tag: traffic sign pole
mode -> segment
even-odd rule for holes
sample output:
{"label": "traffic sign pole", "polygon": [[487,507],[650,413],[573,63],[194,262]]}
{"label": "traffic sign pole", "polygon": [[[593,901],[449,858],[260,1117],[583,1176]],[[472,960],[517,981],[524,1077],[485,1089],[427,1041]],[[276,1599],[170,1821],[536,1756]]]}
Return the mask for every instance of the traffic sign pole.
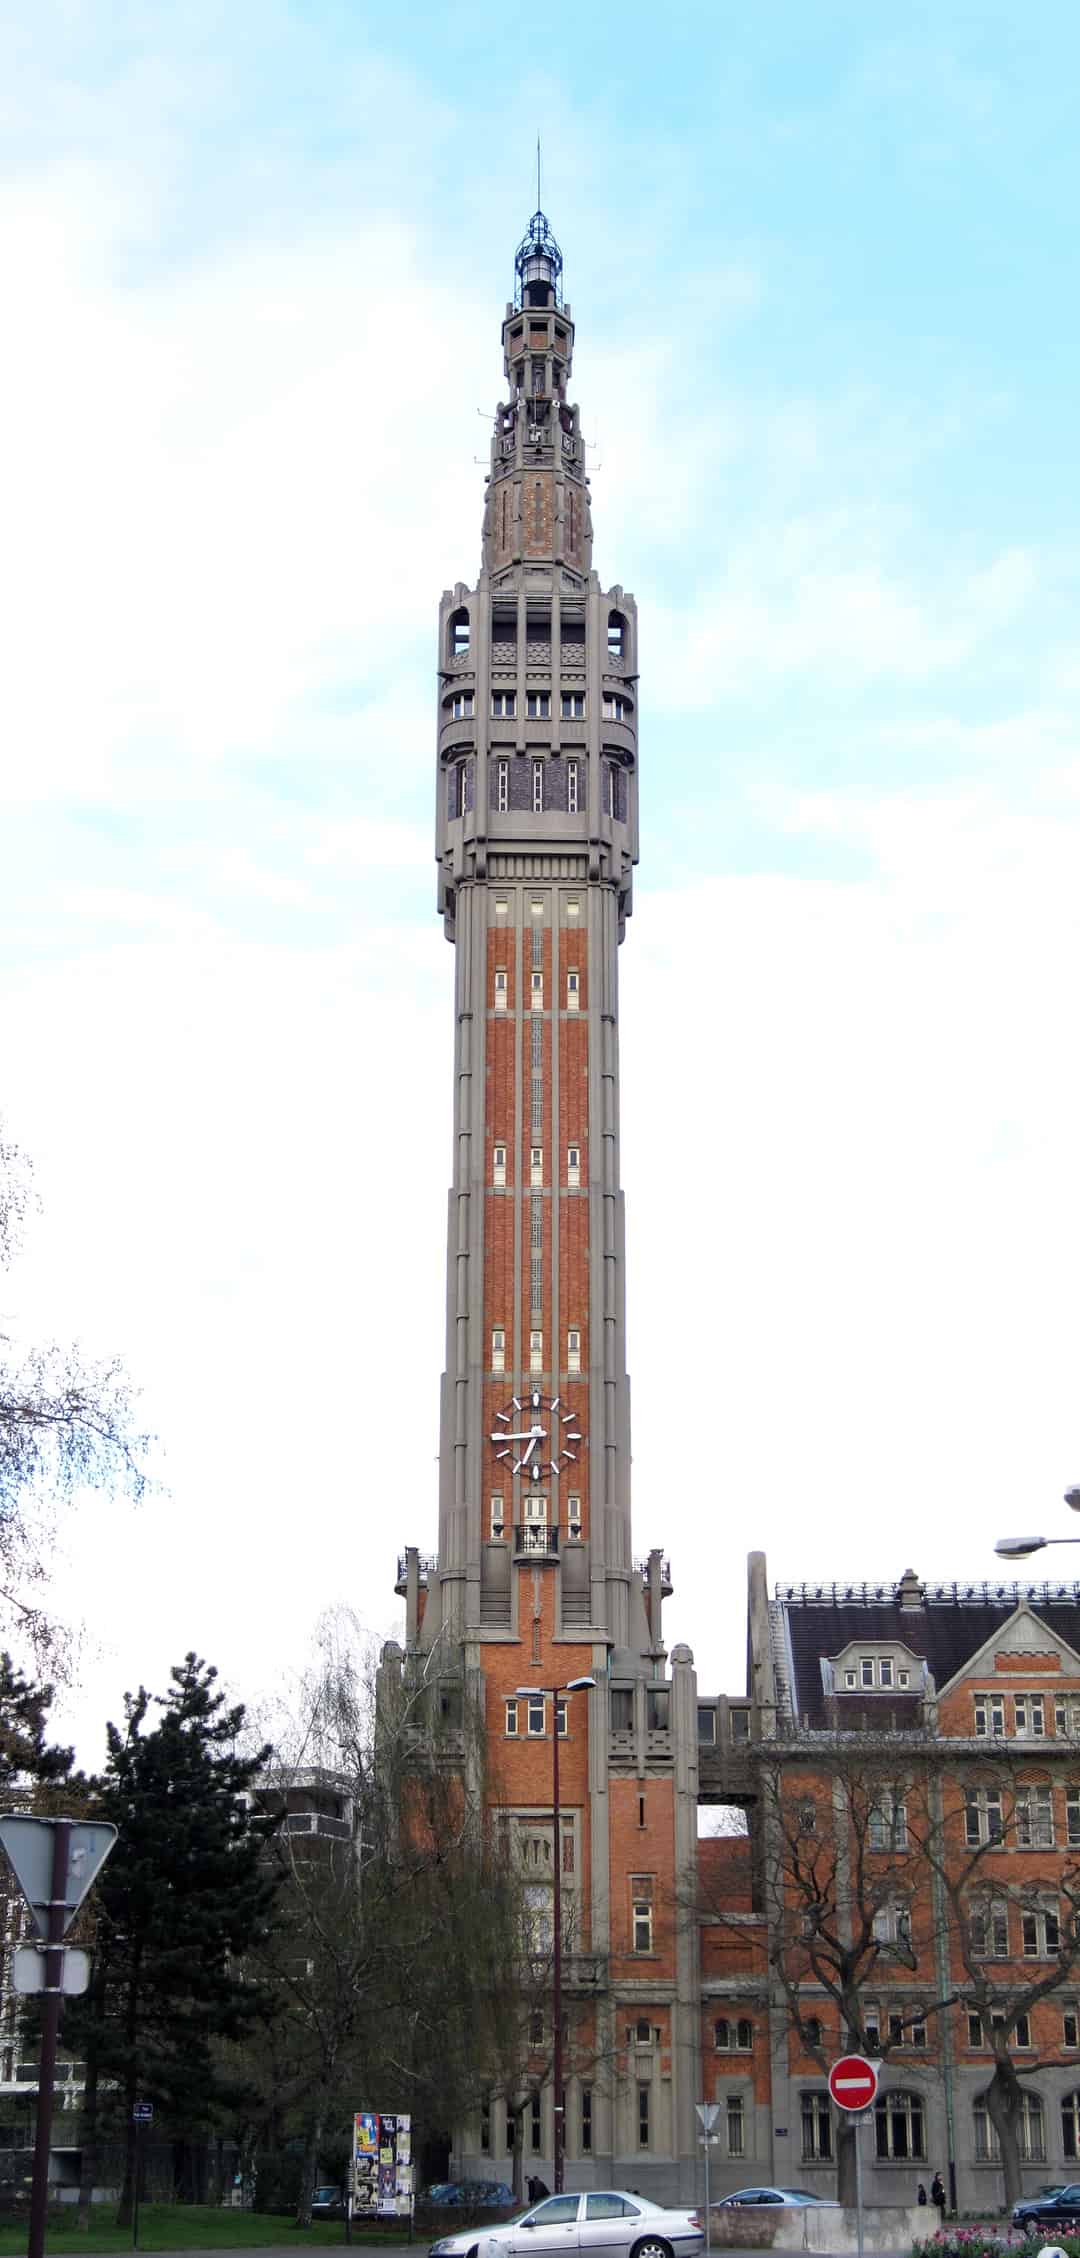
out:
{"label": "traffic sign pole", "polygon": [[52,1852],[46,1930],[46,1945],[36,2128],[28,2240],[28,2258],[43,2258],[48,2198],[48,2178],[58,2032],[61,2006],[64,1958],[62,1942],[70,1917],[67,1902],[71,1821],[55,1821],[52,1828]]}
{"label": "traffic sign pole", "polygon": [[705,2102],[694,2106],[702,2127],[702,2138],[704,2154],[705,2223],[705,2251],[707,2255],[711,2252],[710,2223],[710,2168],[709,2147],[714,2136],[713,2129],[719,2113],[719,2105]]}
{"label": "traffic sign pole", "polygon": [[862,2172],[861,2117],[855,2117],[852,2128],[855,2146],[855,2167],[857,2230],[857,2258],[864,2258],[864,2218]]}
{"label": "traffic sign pole", "polygon": [[861,2055],[846,2055],[834,2064],[829,2073],[829,2091],[835,2105],[852,2117],[852,2136],[854,2140],[858,2258],[864,2258],[864,2224],[862,2180],[861,2124],[876,2098],[878,2083],[878,2071],[875,2063]]}

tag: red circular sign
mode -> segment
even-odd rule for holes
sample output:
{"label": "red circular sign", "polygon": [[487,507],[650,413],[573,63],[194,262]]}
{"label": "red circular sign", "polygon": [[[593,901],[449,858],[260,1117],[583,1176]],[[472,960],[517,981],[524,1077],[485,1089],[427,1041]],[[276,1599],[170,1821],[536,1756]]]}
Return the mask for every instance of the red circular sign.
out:
{"label": "red circular sign", "polygon": [[848,2055],[837,2061],[830,2070],[828,2081],[831,2097],[839,2108],[850,2111],[857,2111],[868,2107],[876,2097],[879,2074],[874,2063],[859,2055]]}

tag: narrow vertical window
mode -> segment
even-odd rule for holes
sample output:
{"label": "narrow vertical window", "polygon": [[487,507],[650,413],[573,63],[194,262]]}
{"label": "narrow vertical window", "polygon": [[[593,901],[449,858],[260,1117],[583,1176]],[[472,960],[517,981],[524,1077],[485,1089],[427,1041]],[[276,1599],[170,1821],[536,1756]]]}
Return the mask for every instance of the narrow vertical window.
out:
{"label": "narrow vertical window", "polygon": [[535,1374],[543,1372],[543,1332],[539,1329],[532,1329],[530,1333],[530,1371]]}
{"label": "narrow vertical window", "polygon": [[504,1498],[502,1493],[492,1493],[490,1500],[490,1533],[493,1540],[499,1542],[505,1535]]}
{"label": "narrow vertical window", "polygon": [[491,2147],[491,2106],[489,2097],[484,2097],[481,2103],[480,2114],[479,2145],[482,2153],[490,2153]]}
{"label": "narrow vertical window", "polygon": [[570,969],[567,974],[567,1011],[578,1011],[580,1003],[580,975],[577,969]]}
{"label": "narrow vertical window", "polygon": [[509,808],[509,787],[510,765],[508,758],[499,758],[496,763],[496,804],[497,812],[507,812]]}
{"label": "narrow vertical window", "polygon": [[745,2152],[744,2103],[741,2095],[730,2095],[727,2101],[727,2151],[730,2157],[742,2158]]}
{"label": "narrow vertical window", "polygon": [[580,2142],[582,2154],[591,2154],[593,2144],[592,2087],[583,2085],[580,2096]]}
{"label": "narrow vertical window", "polygon": [[506,1186],[507,1154],[506,1144],[496,1143],[493,1149],[493,1183],[496,1188],[501,1188]]}
{"label": "narrow vertical window", "polygon": [[567,546],[572,552],[577,545],[576,514],[576,497],[573,485],[567,488]]}
{"label": "narrow vertical window", "polygon": [[579,813],[579,764],[577,760],[570,760],[567,765],[568,809],[570,813]]}
{"label": "narrow vertical window", "polygon": [[535,2090],[531,2096],[530,2111],[530,2141],[532,2153],[536,2155],[541,2153],[543,2144],[542,2133],[541,2093]]}
{"label": "narrow vertical window", "polygon": [[650,2087],[644,2083],[638,2085],[638,2147],[644,2149],[650,2146]]}
{"label": "narrow vertical window", "polygon": [[[578,1188],[580,1184],[580,1146],[572,1145],[567,1148],[567,1182],[569,1188]],[[1078,1831],[1078,1840],[1080,1840],[1080,1831]]]}
{"label": "narrow vertical window", "polygon": [[532,808],[534,813],[542,812],[544,804],[544,765],[542,760],[534,759],[532,766]]}
{"label": "narrow vertical window", "polygon": [[543,1185],[543,1151],[542,1147],[535,1146],[530,1148],[530,1185],[536,1187]]}
{"label": "narrow vertical window", "polygon": [[508,486],[504,483],[501,496],[501,546],[505,550],[508,543]]}
{"label": "narrow vertical window", "polygon": [[582,1531],[581,1500],[580,1495],[572,1494],[567,1498],[567,1518],[568,1534],[573,1538],[580,1538]]}
{"label": "narrow vertical window", "polygon": [[[543,532],[542,485],[538,480],[534,487],[534,523],[533,527],[534,539],[538,542],[542,540]],[[535,389],[540,390],[542,385],[542,371],[537,363],[534,375]],[[541,380],[540,384],[535,382],[537,375]]]}
{"label": "narrow vertical window", "polygon": [[505,1012],[507,1008],[508,990],[507,972],[505,968],[497,967],[494,974],[494,1007],[497,1012]]}
{"label": "narrow vertical window", "polygon": [[543,1011],[543,973],[534,971],[531,975],[530,985],[531,1007],[533,1011]]}
{"label": "narrow vertical window", "polygon": [[579,1373],[581,1369],[581,1333],[579,1328],[569,1328],[567,1335],[567,1369],[569,1373]]}
{"label": "narrow vertical window", "polygon": [[505,1368],[505,1327],[495,1325],[492,1329],[491,1342],[491,1367],[493,1372],[503,1372]]}

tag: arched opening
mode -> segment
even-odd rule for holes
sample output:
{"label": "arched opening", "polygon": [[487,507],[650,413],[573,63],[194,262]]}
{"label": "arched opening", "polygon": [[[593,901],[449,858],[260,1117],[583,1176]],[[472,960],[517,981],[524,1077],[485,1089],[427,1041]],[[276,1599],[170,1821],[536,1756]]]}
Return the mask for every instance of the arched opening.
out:
{"label": "arched opening", "polygon": [[921,2095],[898,2088],[879,2099],[875,2107],[875,2130],[876,2154],[879,2160],[904,2161],[924,2161],[926,2156],[924,2107]]}
{"label": "arched opening", "polygon": [[470,625],[467,607],[461,607],[452,614],[449,623],[449,651],[452,658],[459,659],[468,656],[470,647]]}
{"label": "arched opening", "polygon": [[609,658],[621,663],[628,657],[629,647],[629,632],[628,623],[624,615],[617,611],[609,613],[607,631],[607,650]]}

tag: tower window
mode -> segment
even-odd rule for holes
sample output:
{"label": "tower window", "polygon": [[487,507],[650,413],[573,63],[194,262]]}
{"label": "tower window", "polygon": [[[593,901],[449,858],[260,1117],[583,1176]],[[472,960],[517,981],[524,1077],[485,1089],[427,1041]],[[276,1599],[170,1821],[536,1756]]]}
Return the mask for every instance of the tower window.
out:
{"label": "tower window", "polygon": [[532,1186],[543,1186],[543,1152],[542,1147],[534,1146],[530,1150],[530,1182]]}
{"label": "tower window", "polygon": [[571,1537],[580,1538],[582,1531],[581,1496],[576,1494],[571,1494],[567,1500],[567,1516],[568,1532]]}
{"label": "tower window", "polygon": [[627,624],[623,614],[614,612],[609,615],[607,630],[607,649],[609,657],[621,661],[626,658]]}
{"label": "tower window", "polygon": [[505,1704],[505,1730],[507,1735],[511,1737],[516,1736],[518,1732],[518,1703],[516,1699],[508,1698]]}
{"label": "tower window", "polygon": [[474,714],[474,694],[470,692],[462,692],[454,695],[451,701],[451,712],[453,720],[457,721],[472,718]]}
{"label": "tower window", "polygon": [[505,1529],[504,1506],[504,1498],[502,1493],[493,1493],[490,1499],[490,1531],[492,1539],[497,1541],[503,1538]]}
{"label": "tower window", "polygon": [[578,1011],[580,1002],[580,976],[577,969],[569,969],[567,976],[567,1010],[572,1011]]}
{"label": "tower window", "polygon": [[569,1328],[567,1335],[567,1370],[571,1373],[579,1373],[581,1369],[581,1333],[579,1328]]}
{"label": "tower window", "polygon": [[567,1148],[567,1182],[569,1188],[578,1188],[580,1184],[580,1146],[572,1145]]}
{"label": "tower window", "polygon": [[605,694],[603,700],[603,718],[623,723],[628,717],[630,712],[630,701],[620,694]]}
{"label": "tower window", "polygon": [[509,808],[509,792],[510,764],[507,758],[499,758],[496,763],[496,812],[507,812]]}
{"label": "tower window", "polygon": [[505,1012],[507,1008],[508,990],[508,981],[506,968],[496,966],[494,974],[494,1007],[497,1012]]}
{"label": "tower window", "polygon": [[503,1143],[496,1143],[493,1149],[493,1185],[497,1188],[505,1187],[507,1179],[507,1146]]}
{"label": "tower window", "polygon": [[[570,760],[567,765],[567,796],[568,812],[575,813],[580,812],[580,763],[576,760]],[[576,914],[576,905],[572,908],[568,905],[567,915]]]}
{"label": "tower window", "polygon": [[650,2086],[643,2083],[638,2085],[638,2148],[647,2149],[650,2144]]}
{"label": "tower window", "polygon": [[534,759],[532,766],[532,809],[534,813],[542,812],[544,804],[544,765],[542,760]]}
{"label": "tower window", "polygon": [[631,1903],[632,1925],[631,1950],[636,1954],[649,1954],[653,1948],[653,1893],[651,1876],[638,1876],[631,1877]]}
{"label": "tower window", "polygon": [[543,1332],[539,1329],[531,1329],[530,1334],[530,1373],[538,1374],[543,1371]]}
{"label": "tower window", "polygon": [[516,711],[516,696],[514,692],[499,691],[492,694],[492,714],[494,718],[511,719],[515,717]]}
{"label": "tower window", "polygon": [[494,906],[496,920],[505,920],[508,915],[509,904],[506,897],[497,897]]}
{"label": "tower window", "polygon": [[580,2103],[581,2115],[580,2120],[581,2148],[582,2154],[591,2154],[593,2129],[592,2120],[592,2089],[588,2086],[582,2086],[580,2092]]}
{"label": "tower window", "polygon": [[527,697],[527,717],[535,719],[550,719],[550,692],[528,692]]}
{"label": "tower window", "polygon": [[491,1340],[491,1367],[493,1372],[501,1372],[505,1370],[505,1328],[501,1326],[493,1326]]}
{"label": "tower window", "polygon": [[572,692],[574,693],[563,693],[561,697],[561,712],[562,718],[583,719],[585,715],[585,700],[584,693]]}
{"label": "tower window", "polygon": [[543,1011],[543,971],[532,971],[530,978],[530,990],[531,1010],[536,1011]]}
{"label": "tower window", "polygon": [[470,645],[470,625],[468,611],[462,607],[453,614],[450,623],[450,643],[451,655],[458,659],[468,656]]}

